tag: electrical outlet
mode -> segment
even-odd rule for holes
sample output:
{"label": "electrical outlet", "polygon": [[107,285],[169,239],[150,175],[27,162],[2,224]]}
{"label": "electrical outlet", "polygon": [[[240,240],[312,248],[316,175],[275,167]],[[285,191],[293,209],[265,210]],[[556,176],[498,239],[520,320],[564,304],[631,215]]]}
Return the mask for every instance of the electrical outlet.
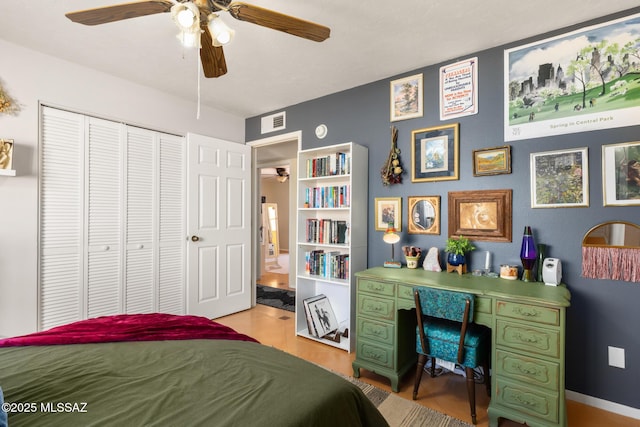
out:
{"label": "electrical outlet", "polygon": [[608,354],[609,366],[617,367],[620,368],[625,369],[625,351],[623,348],[619,348],[610,346],[608,346]]}

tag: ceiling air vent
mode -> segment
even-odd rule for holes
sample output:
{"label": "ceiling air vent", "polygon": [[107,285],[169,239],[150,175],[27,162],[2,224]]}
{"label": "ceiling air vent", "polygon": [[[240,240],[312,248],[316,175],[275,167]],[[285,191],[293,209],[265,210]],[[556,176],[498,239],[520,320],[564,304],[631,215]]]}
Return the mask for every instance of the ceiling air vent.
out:
{"label": "ceiling air vent", "polygon": [[263,134],[279,130],[284,130],[286,127],[286,112],[283,111],[272,115],[266,116],[261,118],[261,134]]}

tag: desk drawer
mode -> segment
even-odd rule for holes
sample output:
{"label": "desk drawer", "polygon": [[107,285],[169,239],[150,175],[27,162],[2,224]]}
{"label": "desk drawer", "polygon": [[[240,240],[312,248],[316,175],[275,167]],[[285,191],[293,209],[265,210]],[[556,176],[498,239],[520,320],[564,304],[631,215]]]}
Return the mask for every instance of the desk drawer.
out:
{"label": "desk drawer", "polygon": [[357,283],[359,292],[365,292],[384,296],[388,296],[393,297],[395,294],[395,284],[375,281],[364,279],[359,279]]}
{"label": "desk drawer", "polygon": [[497,320],[496,345],[553,357],[559,357],[560,353],[560,339],[559,332],[555,330],[550,330],[528,325],[524,325],[519,323],[512,323],[499,319]]}
{"label": "desk drawer", "polygon": [[501,301],[497,301],[496,315],[523,320],[528,322],[532,322],[550,325],[559,325],[560,315],[559,309],[550,308],[531,305],[512,302]]}
{"label": "desk drawer", "polygon": [[358,315],[362,315],[378,319],[382,319],[391,321],[395,321],[396,311],[394,299],[389,299],[381,298],[365,294],[358,294],[358,309],[357,311]]}
{"label": "desk drawer", "polygon": [[409,285],[399,284],[397,286],[397,297],[400,299],[410,300],[413,305],[414,303],[413,286]]}
{"label": "desk drawer", "polygon": [[537,417],[553,423],[558,423],[559,417],[559,399],[557,394],[535,389],[525,383],[521,383],[507,381],[501,378],[496,378],[496,396],[497,404],[508,407],[521,413]]}
{"label": "desk drawer", "polygon": [[506,377],[529,384],[539,386],[554,391],[558,390],[559,380],[559,364],[529,357],[523,356],[498,349],[496,352],[497,361],[494,361],[495,366],[494,368],[497,375]]}
{"label": "desk drawer", "polygon": [[357,339],[368,339],[373,340],[392,346],[394,342],[394,324],[381,322],[362,317],[358,317],[358,334]]}
{"label": "desk drawer", "polygon": [[356,349],[357,358],[361,360],[371,362],[383,367],[394,369],[394,356],[393,358],[394,351],[393,347],[389,347],[361,339],[358,339],[357,344],[357,351]]}

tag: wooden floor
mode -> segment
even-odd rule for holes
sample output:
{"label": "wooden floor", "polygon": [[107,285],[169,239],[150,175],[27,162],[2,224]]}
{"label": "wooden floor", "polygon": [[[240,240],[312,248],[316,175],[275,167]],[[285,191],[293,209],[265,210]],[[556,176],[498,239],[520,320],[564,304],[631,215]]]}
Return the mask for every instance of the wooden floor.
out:
{"label": "wooden floor", "polygon": [[[252,309],[215,320],[221,323],[227,325],[258,340],[263,344],[275,347],[306,360],[316,363],[336,372],[351,376],[353,373],[351,363],[356,355],[301,337],[295,336],[295,324],[294,313],[262,305],[258,305]],[[462,420],[471,423],[465,382],[463,377],[451,373],[433,379],[426,373],[421,382],[417,403]],[[608,412],[573,401],[567,401],[569,427],[640,427],[640,421]],[[478,385],[476,390],[477,408],[477,427],[488,427],[487,409],[489,400],[483,385]],[[362,369],[360,380],[391,392],[389,381],[385,378]],[[415,373],[411,372],[400,382],[398,395],[411,401]],[[280,283],[279,287],[288,288],[285,275],[274,274],[281,277],[264,277],[258,282],[266,285],[270,279],[273,283]],[[521,426],[521,424],[502,419],[501,427]]]}

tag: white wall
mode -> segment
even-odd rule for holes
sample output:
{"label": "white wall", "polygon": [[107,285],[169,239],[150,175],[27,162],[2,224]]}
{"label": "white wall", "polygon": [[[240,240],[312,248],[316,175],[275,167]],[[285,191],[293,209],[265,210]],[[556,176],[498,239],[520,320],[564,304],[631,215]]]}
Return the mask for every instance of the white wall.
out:
{"label": "white wall", "polygon": [[0,138],[15,140],[13,166],[17,171],[17,177],[0,177],[0,336],[11,336],[29,333],[37,330],[37,256],[38,234],[38,102],[176,134],[197,133],[244,144],[244,118],[206,107],[201,108],[200,120],[196,119],[197,100],[185,100],[90,69],[8,43],[0,38],[0,82],[11,97],[20,104],[20,112],[15,115],[0,114]]}

